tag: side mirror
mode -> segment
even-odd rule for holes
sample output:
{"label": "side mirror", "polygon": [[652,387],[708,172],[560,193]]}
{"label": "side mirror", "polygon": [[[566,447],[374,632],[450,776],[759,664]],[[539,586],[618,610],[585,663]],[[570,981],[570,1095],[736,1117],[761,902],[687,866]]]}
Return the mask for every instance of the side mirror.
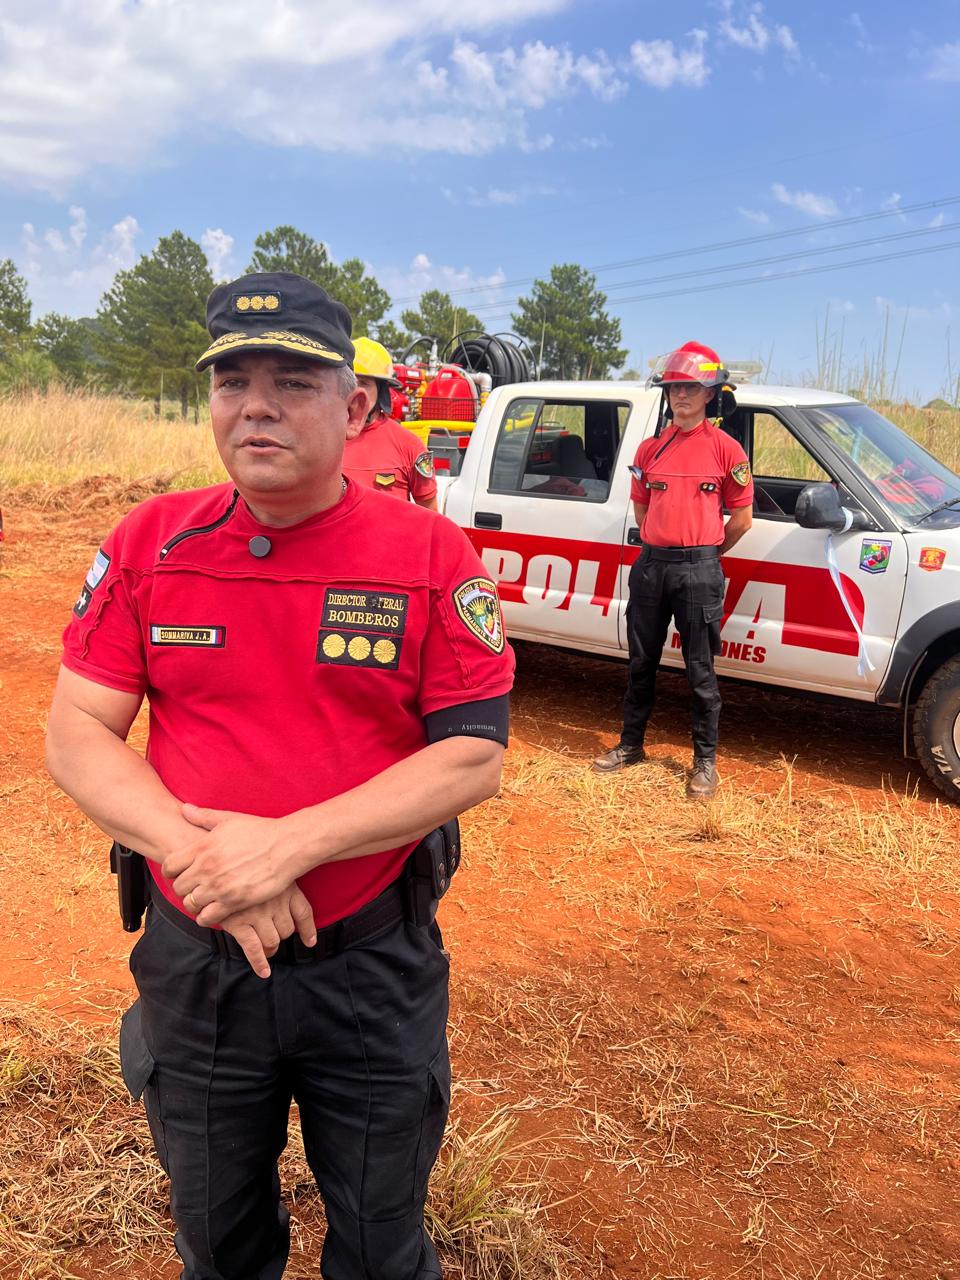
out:
{"label": "side mirror", "polygon": [[796,502],[794,515],[796,521],[801,527],[815,529],[828,529],[838,532],[866,529],[870,527],[869,519],[864,511],[845,508],[841,506],[838,493],[833,484],[823,482],[807,485],[799,494]]}

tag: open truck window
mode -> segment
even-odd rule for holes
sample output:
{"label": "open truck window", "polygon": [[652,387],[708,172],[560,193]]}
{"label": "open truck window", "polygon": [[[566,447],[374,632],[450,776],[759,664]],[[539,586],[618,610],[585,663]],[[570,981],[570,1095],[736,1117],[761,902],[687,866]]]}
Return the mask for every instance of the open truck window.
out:
{"label": "open truck window", "polygon": [[490,491],[539,497],[602,502],[609,496],[610,484],[630,410],[630,404],[607,400],[555,401],[530,397],[514,400],[508,406],[500,425],[491,470]]}

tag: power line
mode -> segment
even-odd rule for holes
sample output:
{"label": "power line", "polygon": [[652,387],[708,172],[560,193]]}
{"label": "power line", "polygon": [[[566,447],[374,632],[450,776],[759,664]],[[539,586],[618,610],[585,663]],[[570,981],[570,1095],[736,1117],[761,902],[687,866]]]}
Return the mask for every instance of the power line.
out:
{"label": "power line", "polygon": [[[788,253],[727,264],[699,268],[688,271],[619,282],[608,287],[608,294],[616,290],[703,277],[799,259],[804,259],[847,250],[884,244],[960,229],[960,222],[954,222],[935,227],[927,227],[830,245],[798,250]],[[476,310],[480,312],[501,309],[503,302],[476,303]]]}
{"label": "power line", "polygon": [[[960,196],[953,196],[887,209],[841,219],[835,219],[802,227],[667,251],[635,258],[584,268],[595,274],[606,271],[623,269],[671,259],[741,247],[858,224],[874,220],[924,211],[960,203]],[[451,298],[532,283],[538,277],[522,277],[490,284],[472,286],[450,291]],[[395,306],[418,301],[421,293],[393,300]]]}
{"label": "power line", "polygon": [[[864,265],[893,261],[960,248],[960,240],[945,244],[929,246],[887,254],[851,260],[847,262],[825,264],[800,270],[766,274],[710,284],[697,285],[675,290],[668,290],[625,298],[617,300],[623,305],[726,289],[731,289],[752,284],[789,279],[801,279],[812,275],[844,270]],[[502,314],[507,315],[506,309]]]}
{"label": "power line", "polygon": [[735,280],[635,296],[618,300],[622,304],[627,304],[709,291],[777,280],[802,278],[816,274],[828,273],[865,265],[898,260],[960,248],[960,240],[941,245],[928,246],[894,253],[851,260],[847,262],[827,264],[795,271],[767,274]]}

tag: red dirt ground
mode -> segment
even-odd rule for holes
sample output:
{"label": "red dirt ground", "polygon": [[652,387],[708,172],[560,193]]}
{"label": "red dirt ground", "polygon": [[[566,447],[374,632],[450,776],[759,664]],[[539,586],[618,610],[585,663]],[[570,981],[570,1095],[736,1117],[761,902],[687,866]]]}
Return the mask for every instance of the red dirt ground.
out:
{"label": "red dirt ground", "polygon": [[[870,1278],[936,1280],[960,1277],[960,1069],[960,901],[942,874],[886,875],[839,857],[750,856],[702,837],[697,818],[669,784],[689,755],[684,687],[679,676],[664,675],[649,766],[613,783],[624,803],[648,803],[653,786],[666,800],[643,841],[586,841],[562,778],[580,779],[586,759],[616,739],[623,669],[554,651],[522,650],[504,795],[471,817],[467,865],[442,913],[454,965],[452,1043],[461,1114],[479,1118],[499,1103],[516,1107],[520,1136],[547,1144],[544,1201],[559,1202],[546,1218],[585,1258],[570,1274],[653,1280]],[[75,1018],[109,1022],[131,994],[127,939],[118,925],[104,841],[48,780],[42,767],[42,731],[58,659],[59,635],[84,573],[116,511],[42,515],[5,502],[9,540],[0,549],[0,739],[2,754],[0,995],[42,1003]],[[898,724],[871,709],[839,708],[727,685],[723,726],[724,791],[747,799],[777,791],[785,778],[781,755],[795,758],[793,789],[813,802],[876,809],[884,777],[898,793],[917,782],[899,756]],[[960,823],[920,781],[919,822],[940,823],[954,853]],[[122,1274],[166,1280],[179,1274],[167,1255]],[[103,1254],[72,1259],[74,1269],[99,1275]],[[522,784],[522,771],[558,763],[564,767]],[[316,1264],[297,1258],[288,1275],[316,1275]]]}

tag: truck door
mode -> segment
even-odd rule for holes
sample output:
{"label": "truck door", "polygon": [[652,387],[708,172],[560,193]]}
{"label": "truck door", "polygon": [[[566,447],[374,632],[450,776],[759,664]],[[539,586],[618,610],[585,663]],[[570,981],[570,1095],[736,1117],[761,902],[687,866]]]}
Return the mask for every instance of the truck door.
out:
{"label": "truck door", "polygon": [[[823,691],[842,691],[848,696],[873,697],[889,660],[905,587],[907,556],[904,536],[892,531],[852,531],[829,538],[825,531],[800,528],[793,517],[797,498],[806,483],[835,482],[845,507],[861,506],[790,428],[787,418],[775,409],[741,406],[727,428],[741,441],[750,457],[755,487],[753,527],[723,560],[727,583],[721,654],[717,661],[717,672]],[[829,567],[831,543],[835,569],[847,603],[845,607]]]}
{"label": "truck door", "polygon": [[628,392],[617,398],[524,395],[505,404],[486,476],[479,479],[469,534],[493,579],[498,582],[509,634],[599,652],[619,653],[618,622],[622,584],[624,513],[628,503],[629,473],[619,454],[630,414],[650,413],[644,398],[638,405]]}

